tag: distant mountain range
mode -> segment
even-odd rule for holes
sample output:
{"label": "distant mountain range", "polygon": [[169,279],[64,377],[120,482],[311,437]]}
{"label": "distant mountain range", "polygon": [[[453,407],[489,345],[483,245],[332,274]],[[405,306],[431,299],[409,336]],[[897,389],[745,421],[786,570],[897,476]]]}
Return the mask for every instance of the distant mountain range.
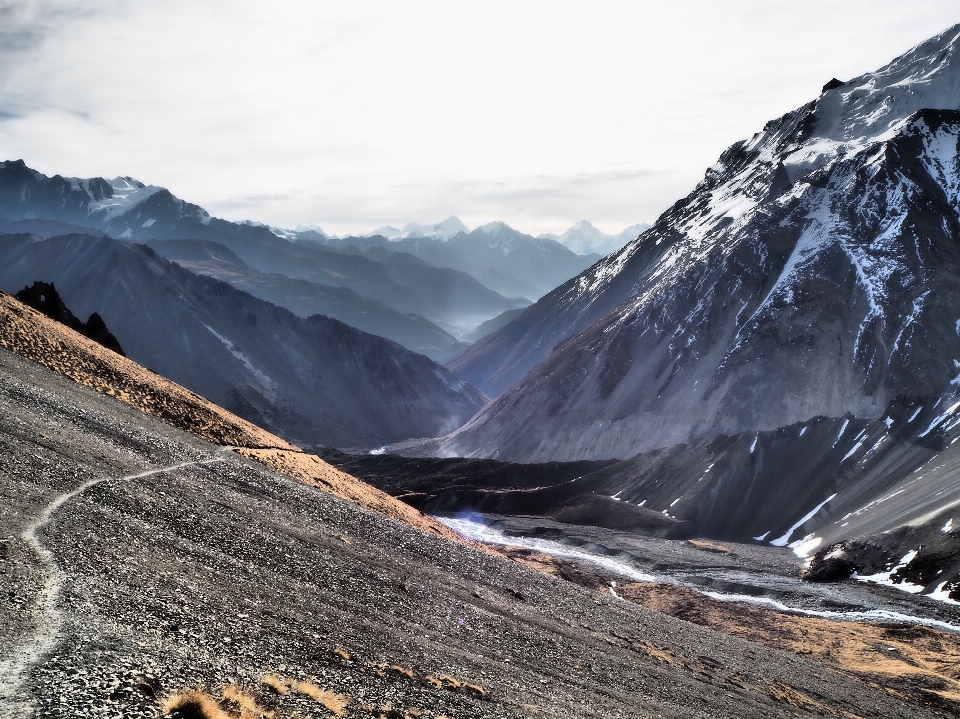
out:
{"label": "distant mountain range", "polygon": [[[409,348],[442,359],[459,349],[457,336],[475,335],[477,326],[507,311],[524,307],[599,260],[601,254],[583,252],[592,247],[616,247],[635,235],[639,225],[616,236],[605,235],[583,221],[557,239],[547,236],[535,238],[516,231],[500,221],[469,231],[455,216],[434,225],[407,224],[402,231],[387,227],[368,237],[333,238],[314,227],[289,231],[251,222],[234,223],[212,217],[204,209],[177,198],[165,188],[145,184],[129,177],[83,179],[45,176],[20,161],[0,162],[0,231],[31,232],[47,237],[84,228],[120,239],[136,241],[174,240],[214,242],[222,245],[254,271],[310,282],[324,287],[350,289],[355,295],[300,287],[316,299],[305,302],[294,298],[300,291],[269,289],[261,276],[256,282],[208,259],[197,265],[196,255],[204,249],[176,246],[189,256],[170,257],[194,263],[194,268],[248,289],[260,288],[258,295],[302,314],[314,310],[401,342]],[[172,252],[172,245],[154,247],[161,252]]]}
{"label": "distant mountain range", "polygon": [[[23,161],[0,161],[0,230],[36,232],[46,237],[80,228],[93,228],[94,233],[132,241],[183,240],[215,242],[223,245],[253,269],[330,287],[347,288],[392,310],[393,315],[366,303],[357,303],[342,293],[338,303],[328,302],[323,309],[335,314],[331,316],[348,322],[363,313],[375,315],[367,325],[371,328],[391,325],[398,314],[414,315],[456,331],[471,331],[481,323],[511,309],[526,306],[530,300],[506,298],[465,273],[445,267],[436,267],[392,246],[366,253],[342,252],[315,242],[294,242],[279,236],[266,226],[249,223],[235,223],[211,217],[202,207],[181,201],[164,188],[145,185],[129,177],[83,179],[46,176],[26,166]],[[444,356],[457,344],[437,328],[411,332],[406,321],[392,336],[410,343],[410,348]],[[325,239],[318,232],[309,229],[296,237]],[[271,301],[284,302],[284,293],[272,292]],[[300,305],[291,302],[288,308],[300,310]],[[236,276],[219,274],[231,282]]]}
{"label": "distant mountain range", "polygon": [[293,278],[282,274],[262,272],[254,269],[228,248],[216,242],[199,240],[154,240],[145,242],[159,254],[194,272],[222,280],[256,297],[286,308],[303,318],[319,314],[338,319],[366,332],[384,337],[436,360],[447,358],[467,345],[417,313],[400,313],[379,301],[360,294],[348,287],[335,287]]}
{"label": "distant mountain range", "polygon": [[54,283],[67,306],[82,317],[97,311],[130,358],[191,389],[244,418],[300,445],[377,446],[404,438],[434,435],[454,429],[475,413],[487,400],[481,393],[424,356],[321,315],[304,319],[215,279],[195,274],[164,259],[147,246],[76,233],[42,240],[35,235],[0,235],[0,288],[14,293],[38,279]]}
{"label": "distant mountain range", "polygon": [[[611,235],[604,233],[585,220],[581,220],[562,234],[541,233],[536,239],[549,239],[558,242],[577,254],[584,255],[600,254],[605,255],[618,249],[635,238],[643,231],[651,226],[645,222],[631,226],[616,234]],[[469,228],[455,216],[451,216],[441,222],[431,225],[409,223],[401,229],[390,226],[385,226],[357,236],[367,238],[379,236],[392,241],[398,241],[408,239],[430,239],[449,240],[461,233],[470,234]],[[286,230],[278,228],[270,228],[276,233],[289,239],[343,239],[352,235],[339,237],[325,233],[318,227],[302,227],[295,230]],[[489,228],[504,224],[494,222],[477,229]]]}
{"label": "distant mountain range", "polygon": [[391,240],[378,234],[367,237],[327,238],[322,245],[346,252],[358,252],[368,256],[380,257],[385,252],[398,252],[407,253],[433,266],[460,271],[473,277],[502,295],[512,297],[522,297],[530,301],[536,300],[567,279],[600,260],[600,255],[578,255],[554,240],[534,238],[514,230],[501,221],[482,226],[470,233],[461,232],[447,239],[436,237],[411,237]]}
{"label": "distant mountain range", "polygon": [[448,240],[460,233],[470,233],[470,229],[457,218],[452,216],[441,222],[431,225],[427,225],[416,223],[410,223],[399,229],[389,226],[385,226],[368,233],[364,233],[361,237],[369,237],[380,236],[393,241],[411,238],[423,238]]}

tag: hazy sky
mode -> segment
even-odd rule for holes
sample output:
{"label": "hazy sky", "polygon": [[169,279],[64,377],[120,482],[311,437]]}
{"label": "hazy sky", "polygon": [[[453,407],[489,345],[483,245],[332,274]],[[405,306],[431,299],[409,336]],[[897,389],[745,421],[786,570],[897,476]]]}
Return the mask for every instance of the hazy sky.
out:
{"label": "hazy sky", "polygon": [[817,96],[823,83],[872,70],[960,20],[960,3],[916,0],[813,1],[511,2],[246,2],[242,0],[86,0],[0,0],[0,159],[20,159],[47,174],[112,177],[123,174],[165,187],[229,220],[252,219],[288,227],[312,223],[339,234],[410,222],[436,222],[454,213],[471,227],[497,218],[531,234],[561,231],[584,218],[610,233],[640,221],[649,222],[693,187],[726,146],[759,130],[765,122]]}

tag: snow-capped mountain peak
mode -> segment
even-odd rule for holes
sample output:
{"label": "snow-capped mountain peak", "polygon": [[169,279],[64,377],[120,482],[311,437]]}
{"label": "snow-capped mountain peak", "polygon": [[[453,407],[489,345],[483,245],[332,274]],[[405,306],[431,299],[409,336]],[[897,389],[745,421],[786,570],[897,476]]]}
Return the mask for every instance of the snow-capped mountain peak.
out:
{"label": "snow-capped mountain peak", "polygon": [[922,109],[955,109],[960,107],[960,25],[956,25],[937,36],[922,43],[877,71],[867,73],[825,92],[817,102],[815,138],[854,146],[890,137],[905,120]]}
{"label": "snow-capped mountain peak", "polygon": [[392,241],[398,241],[410,238],[420,238],[448,240],[460,233],[469,233],[468,229],[456,216],[451,216],[441,222],[433,224],[407,223],[401,230],[389,225],[377,229],[361,236],[368,237],[381,236]]}
{"label": "snow-capped mountain peak", "polygon": [[494,395],[530,373],[447,444],[449,450],[479,455],[496,446],[501,456],[547,459],[623,456],[717,434],[769,429],[818,415],[872,417],[897,395],[920,396],[949,391],[959,379],[960,338],[956,329],[960,260],[960,29],[957,25],[878,70],[845,83],[830,82],[817,99],[769,123],[756,135],[727,149],[694,190],[662,215],[651,229],[541,300],[539,305],[457,359],[457,371]]}
{"label": "snow-capped mountain peak", "polygon": [[588,220],[581,220],[561,235],[549,234],[542,234],[537,237],[541,239],[552,239],[562,244],[575,253],[583,255],[594,253],[602,255],[606,255],[618,249],[633,240],[651,225],[644,223],[636,224],[615,235],[609,235],[596,228]]}
{"label": "snow-capped mountain peak", "polygon": [[456,216],[451,216],[441,222],[431,225],[426,225],[415,223],[410,223],[404,226],[403,231],[406,237],[416,237],[433,238],[447,240],[462,232],[467,234],[470,230]]}

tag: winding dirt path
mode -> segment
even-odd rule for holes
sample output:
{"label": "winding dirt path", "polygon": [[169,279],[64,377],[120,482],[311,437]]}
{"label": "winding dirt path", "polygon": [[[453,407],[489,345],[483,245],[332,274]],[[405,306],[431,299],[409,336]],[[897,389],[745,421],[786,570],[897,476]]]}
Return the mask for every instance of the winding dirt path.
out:
{"label": "winding dirt path", "polygon": [[[107,482],[127,482],[158,474],[175,471],[193,466],[205,465],[225,461],[224,456],[214,456],[203,460],[183,462],[138,473],[119,477],[104,477],[90,480],[69,492],[59,495],[46,505],[42,512],[21,532],[20,537],[36,554],[47,575],[46,581],[37,598],[37,625],[32,635],[26,638],[4,658],[0,659],[0,714],[6,719],[17,719],[31,716],[33,707],[33,698],[26,693],[23,686],[29,670],[54,648],[60,633],[62,618],[57,602],[64,580],[64,575],[56,563],[53,553],[43,546],[38,533],[50,523],[54,515],[63,505],[92,487]],[[218,451],[218,455],[233,451],[235,447],[223,447]]]}

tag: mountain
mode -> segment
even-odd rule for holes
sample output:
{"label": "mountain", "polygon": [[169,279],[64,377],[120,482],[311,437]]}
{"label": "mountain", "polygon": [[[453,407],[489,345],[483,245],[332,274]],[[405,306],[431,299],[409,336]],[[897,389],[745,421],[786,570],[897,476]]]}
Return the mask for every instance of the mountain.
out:
{"label": "mountain", "polygon": [[363,251],[378,248],[410,254],[434,266],[453,269],[467,274],[504,296],[525,298],[535,300],[599,260],[601,255],[578,255],[554,240],[537,238],[518,232],[502,222],[494,222],[480,227],[469,233],[460,232],[446,240],[437,234],[428,237],[408,236],[391,239],[381,235],[358,238],[326,239],[327,246],[342,248],[353,246]]}
{"label": "mountain", "polygon": [[18,220],[9,220],[0,218],[0,232],[15,234],[34,234],[46,239],[53,236],[76,233],[97,236],[106,236],[103,232],[90,228],[73,225],[53,220],[22,219]]}
{"label": "mountain", "polygon": [[[378,290],[384,302],[407,311],[419,313],[446,329],[459,332],[470,331],[483,322],[505,311],[528,306],[530,301],[522,298],[507,298],[493,291],[465,272],[443,267],[437,267],[400,248],[372,243],[363,250],[352,243],[353,237],[335,251],[309,243],[300,243],[302,257],[299,266],[304,268],[311,252],[340,255],[342,264],[362,263],[382,269],[385,284],[365,288],[373,297]],[[390,285],[402,288],[402,294],[391,293]],[[297,272],[297,267],[287,267],[286,272]],[[328,259],[324,259],[326,264],[334,264]]]}
{"label": "mountain", "polygon": [[[223,244],[254,269],[334,287],[346,287],[403,314],[415,313],[433,322],[473,327],[507,310],[526,305],[528,301],[505,298],[464,273],[448,268],[439,268],[396,252],[382,253],[375,258],[337,252],[316,242],[294,242],[276,235],[267,226],[254,223],[235,223],[212,217],[204,209],[175,197],[165,188],[150,186],[128,177],[83,179],[45,176],[19,160],[0,162],[0,216],[12,221],[54,221],[97,230],[112,237],[130,240],[185,239],[208,240]],[[312,230],[297,236],[326,240],[322,234]]]}
{"label": "mountain", "polygon": [[522,314],[526,308],[519,308],[502,313],[494,318],[483,323],[477,327],[477,329],[463,337],[466,342],[474,342],[510,323]]}
{"label": "mountain", "polygon": [[895,397],[936,397],[952,391],[958,382],[960,279],[960,27],[954,27],[879,70],[845,83],[830,81],[819,98],[767,124],[761,132],[728,148],[698,186],[637,239],[540,300],[509,325],[485,338],[448,365],[493,394],[524,377],[485,411],[442,444],[442,453],[527,461],[623,457],[724,434],[772,430],[818,416],[879,418]]}
{"label": "mountain", "polygon": [[362,236],[364,237],[375,237],[380,236],[392,241],[410,238],[412,237],[448,240],[461,232],[468,233],[469,229],[456,216],[450,216],[444,221],[431,225],[427,225],[416,223],[409,223],[400,230],[391,226],[385,226]]}
{"label": "mountain", "polygon": [[574,252],[581,255],[596,254],[604,256],[619,249],[629,242],[635,239],[644,231],[649,229],[650,225],[645,223],[637,224],[627,228],[615,235],[609,235],[600,231],[587,221],[582,219],[561,235],[547,234],[541,234],[537,238],[554,240],[565,246]]}
{"label": "mountain", "polygon": [[55,283],[66,304],[79,314],[99,312],[130,358],[195,391],[231,411],[300,445],[377,446],[403,437],[432,436],[460,425],[486,401],[482,394],[425,357],[321,315],[304,320],[289,311],[253,297],[213,278],[197,275],[165,260],[147,246],[82,235],[69,235],[43,240],[31,235],[0,235],[0,289],[17,290],[39,278]]}
{"label": "mountain", "polygon": [[381,336],[438,361],[466,346],[450,334],[419,315],[400,313],[377,301],[361,295],[346,287],[332,287],[303,280],[292,279],[282,274],[260,272],[249,266],[226,246],[208,240],[155,240],[145,242],[160,255],[196,273],[214,277],[256,297],[288,309],[302,317],[322,314],[372,334]]}

